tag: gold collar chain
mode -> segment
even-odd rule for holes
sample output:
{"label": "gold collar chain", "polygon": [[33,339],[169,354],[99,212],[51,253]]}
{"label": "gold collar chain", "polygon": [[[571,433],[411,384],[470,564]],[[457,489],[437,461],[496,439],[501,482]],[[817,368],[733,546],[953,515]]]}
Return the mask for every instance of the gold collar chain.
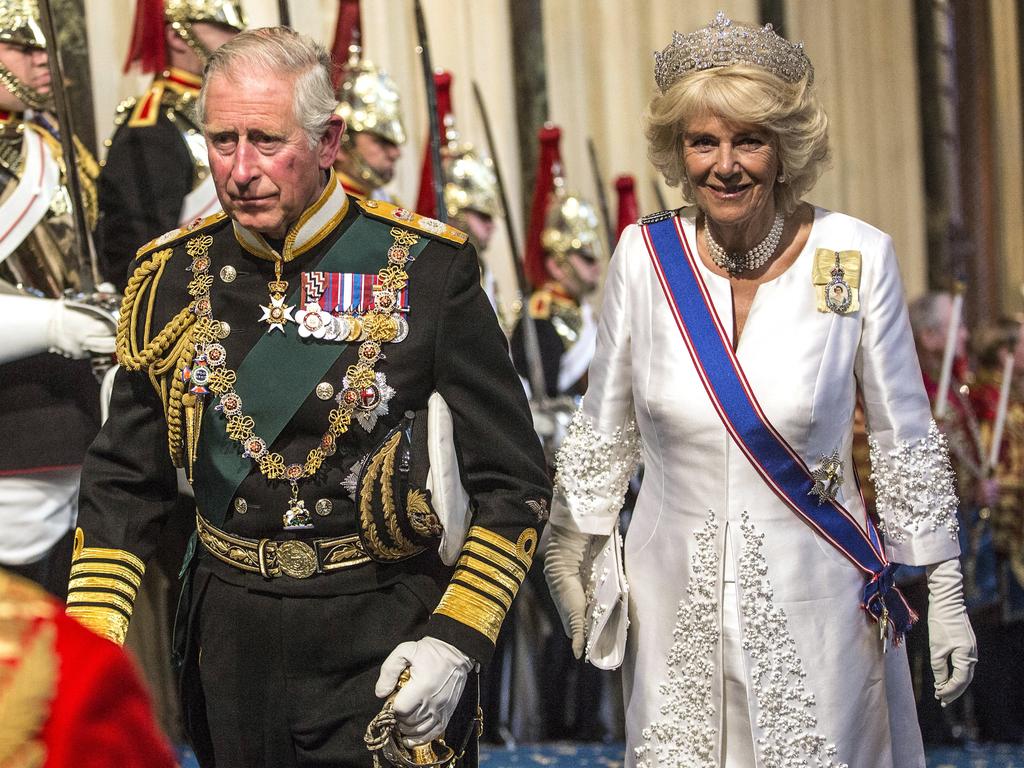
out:
{"label": "gold collar chain", "polygon": [[209,274],[210,262],[208,251],[214,240],[210,235],[199,235],[186,242],[186,251],[191,258],[193,276],[187,290],[193,298],[190,309],[197,316],[192,335],[195,351],[192,366],[184,372],[192,394],[201,402],[201,396],[211,391],[219,400],[218,408],[225,414],[227,435],[241,446],[243,455],[254,462],[263,476],[269,480],[287,480],[291,485],[291,499],[282,520],[285,529],[312,528],[311,516],[298,496],[298,483],[316,474],[327,457],[335,454],[337,438],[348,431],[356,409],[371,411],[381,403],[376,363],[382,356],[381,344],[395,341],[399,333],[399,321],[389,310],[398,305],[398,295],[409,282],[405,267],[409,259],[410,247],[418,242],[420,236],[399,227],[393,227],[390,232],[394,241],[388,251],[387,264],[378,272],[379,290],[391,300],[377,302],[364,319],[365,340],[359,345],[357,362],[347,367],[341,391],[336,398],[337,406],[328,414],[328,427],[317,445],[309,451],[304,462],[287,463],[281,453],[270,450],[267,442],[255,432],[255,421],[244,413],[242,399],[235,390],[237,372],[227,366],[227,351],[220,341],[221,323],[214,319],[210,294],[214,278]]}

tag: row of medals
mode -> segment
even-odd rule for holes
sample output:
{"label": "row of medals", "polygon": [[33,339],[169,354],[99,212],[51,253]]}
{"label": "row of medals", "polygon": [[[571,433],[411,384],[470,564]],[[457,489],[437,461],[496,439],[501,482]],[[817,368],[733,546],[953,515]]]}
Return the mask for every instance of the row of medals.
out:
{"label": "row of medals", "polygon": [[[268,283],[271,302],[263,308],[261,320],[269,325],[267,333],[277,330],[284,332],[284,324],[296,321],[301,337],[341,343],[363,341],[367,349],[360,349],[360,357],[384,358],[378,341],[370,339],[369,328],[360,315],[354,314],[333,315],[323,310],[318,303],[309,303],[293,317],[292,307],[284,304],[287,282],[277,279]],[[367,432],[372,430],[379,415],[387,414],[387,402],[394,394],[383,372],[375,372],[375,382],[363,391],[355,392],[343,381],[343,390],[338,396],[354,407],[356,419]],[[219,367],[226,362],[226,352],[220,343],[202,343],[189,374],[193,392],[204,395],[212,367]],[[210,264],[204,249],[202,254],[194,253],[191,270],[202,286],[196,293],[196,314],[212,318],[209,294],[210,285],[205,274]],[[293,497],[283,520],[284,529],[312,528],[312,522],[303,502]],[[373,293],[375,313],[387,312],[397,306],[397,291],[382,288]],[[408,322],[399,310],[390,315],[395,325],[394,337],[380,340],[398,344],[408,336]],[[396,266],[412,260],[404,243],[396,243],[389,252],[389,261]],[[316,386],[316,395],[323,400],[329,399],[335,392],[330,382],[322,382]],[[329,499],[319,499],[314,507],[319,515],[329,515],[334,506]],[[232,282],[237,274],[230,266],[222,268],[220,276],[226,282]],[[237,513],[245,514],[249,504],[239,496],[232,505]],[[219,329],[227,324],[213,323]]]}

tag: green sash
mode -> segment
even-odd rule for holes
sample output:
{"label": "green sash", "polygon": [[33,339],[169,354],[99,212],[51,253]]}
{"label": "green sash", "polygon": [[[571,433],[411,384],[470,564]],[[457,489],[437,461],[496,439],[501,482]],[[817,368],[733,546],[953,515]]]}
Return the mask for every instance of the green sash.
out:
{"label": "green sash", "polygon": [[[244,412],[254,419],[256,433],[270,446],[349,344],[299,339],[296,323],[286,323],[284,332],[264,333],[238,367],[235,388],[244,405]],[[242,455],[240,446],[226,435],[224,414],[208,403],[203,416],[202,429],[194,469],[194,492],[198,509],[207,520],[220,528],[226,518],[227,509],[239,486],[254,467],[253,462]],[[386,264],[388,250],[394,242],[387,224],[361,215],[336,242],[314,270],[374,274]],[[408,249],[414,258],[428,243],[425,237]],[[296,305],[299,299],[299,287],[288,295],[287,304]]]}

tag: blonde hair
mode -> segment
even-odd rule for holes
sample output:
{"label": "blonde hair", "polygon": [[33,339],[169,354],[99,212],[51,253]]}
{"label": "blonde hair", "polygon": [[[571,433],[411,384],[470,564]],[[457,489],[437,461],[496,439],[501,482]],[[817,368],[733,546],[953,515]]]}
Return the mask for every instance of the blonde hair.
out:
{"label": "blonde hair", "polygon": [[778,153],[780,175],[784,173],[784,180],[777,180],[774,188],[776,204],[787,215],[795,209],[803,195],[812,188],[829,161],[828,118],[812,86],[804,79],[791,85],[760,67],[744,63],[690,73],[651,100],[644,117],[644,129],[648,144],[648,157],[670,186],[681,185],[684,199],[693,202],[693,193],[686,179],[683,157],[682,139],[691,120],[712,114],[726,121],[755,125],[770,132]]}

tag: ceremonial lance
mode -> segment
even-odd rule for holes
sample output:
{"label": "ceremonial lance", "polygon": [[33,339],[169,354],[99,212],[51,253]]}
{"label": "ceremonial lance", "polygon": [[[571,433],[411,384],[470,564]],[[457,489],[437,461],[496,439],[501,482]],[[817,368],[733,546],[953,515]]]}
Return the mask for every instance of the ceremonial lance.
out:
{"label": "ceremonial lance", "polygon": [[948,398],[956,349],[961,324],[964,284],[959,282],[955,286],[945,344],[939,382],[934,409],[935,420],[941,420],[945,415],[948,405]]}
{"label": "ceremonial lance", "polygon": [[514,225],[511,217],[509,203],[488,115],[481,91],[477,83],[473,81],[472,86],[475,100],[481,119],[490,156],[492,160],[500,202],[505,218],[505,228],[520,295],[524,348],[527,364],[528,380],[535,400],[542,400],[546,393],[540,348],[535,325],[529,316],[528,303],[531,290],[524,271],[522,259],[515,233]]}
{"label": "ceremonial lance", "polygon": [[606,235],[609,251],[614,250],[617,239],[611,221],[609,208],[606,193],[594,143],[591,137],[587,137],[587,146],[589,159],[596,189],[598,202],[602,217]]}
{"label": "ceremonial lance", "polygon": [[287,0],[278,0],[279,20],[279,24],[282,26],[290,27],[291,25],[289,5]]}
{"label": "ceremonial lance", "polygon": [[101,281],[97,257],[85,213],[83,192],[78,172],[77,152],[74,143],[74,126],[65,87],[64,70],[49,0],[38,0],[44,35],[48,44],[48,62],[51,75],[51,87],[54,106],[59,127],[59,135],[64,159],[66,183],[72,202],[76,254],[79,266],[79,290],[86,295],[95,294],[97,284]]}
{"label": "ceremonial lance", "polygon": [[447,223],[447,209],[444,199],[444,185],[441,152],[441,130],[438,118],[436,86],[432,69],[427,28],[420,0],[415,0],[414,6],[418,43],[418,52],[420,52],[425,82],[428,112],[433,183],[436,203],[436,215],[439,220]]}

